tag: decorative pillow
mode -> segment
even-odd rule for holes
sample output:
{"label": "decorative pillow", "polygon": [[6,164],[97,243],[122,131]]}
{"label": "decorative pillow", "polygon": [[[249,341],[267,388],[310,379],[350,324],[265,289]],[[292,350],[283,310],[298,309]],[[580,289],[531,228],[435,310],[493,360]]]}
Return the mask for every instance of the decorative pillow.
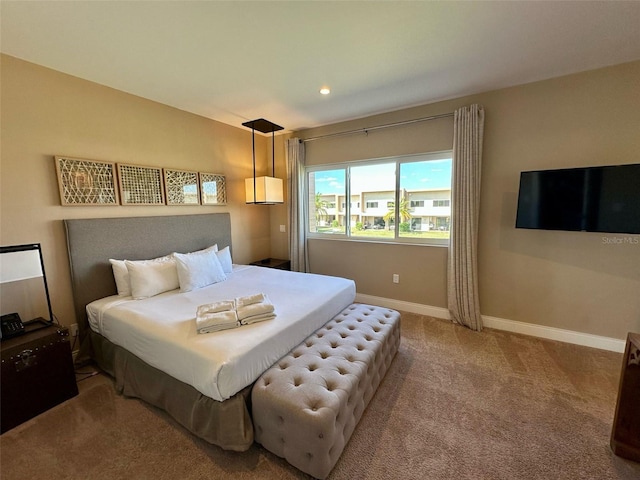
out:
{"label": "decorative pillow", "polygon": [[232,273],[232,258],[230,253],[230,249],[228,246],[216,252],[217,257],[221,264],[225,274],[229,274]]}
{"label": "decorative pillow", "polygon": [[181,292],[186,292],[226,280],[226,275],[215,251],[201,251],[188,254],[173,253],[176,263],[180,289]]}
{"label": "decorative pillow", "polygon": [[131,288],[131,294],[135,300],[151,297],[167,291],[174,290],[179,287],[179,283],[176,266],[176,260],[171,256],[167,256],[156,259],[144,261],[124,261],[128,271]]}
{"label": "decorative pillow", "polygon": [[117,288],[118,295],[123,296],[131,296],[131,290],[129,278],[129,274],[124,260],[108,259],[112,266],[115,281]]}

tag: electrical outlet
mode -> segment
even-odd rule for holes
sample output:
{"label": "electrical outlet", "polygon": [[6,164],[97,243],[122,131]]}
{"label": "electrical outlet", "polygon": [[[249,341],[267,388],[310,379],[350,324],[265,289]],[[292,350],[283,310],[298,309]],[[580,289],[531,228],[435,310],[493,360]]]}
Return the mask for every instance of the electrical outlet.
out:
{"label": "electrical outlet", "polygon": [[399,284],[400,280],[399,274],[393,274],[392,279],[393,283]]}
{"label": "electrical outlet", "polygon": [[70,337],[74,338],[78,336],[78,324],[75,324],[75,323],[69,326],[69,333]]}
{"label": "electrical outlet", "polygon": [[285,233],[286,231],[286,226],[284,225],[280,225],[280,232]]}

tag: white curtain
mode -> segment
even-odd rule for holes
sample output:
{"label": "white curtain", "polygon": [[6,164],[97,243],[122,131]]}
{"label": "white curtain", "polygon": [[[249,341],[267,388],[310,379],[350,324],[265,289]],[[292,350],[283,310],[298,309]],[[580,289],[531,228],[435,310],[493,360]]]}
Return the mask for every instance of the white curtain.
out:
{"label": "white curtain", "polygon": [[478,225],[481,181],[481,169],[484,122],[484,110],[482,106],[474,104],[457,110],[454,115],[454,132],[452,182],[452,216],[448,266],[448,308],[453,321],[477,331],[482,331],[482,320],[480,311],[478,289],[477,258]]}
{"label": "white curtain", "polygon": [[308,258],[306,244],[305,211],[303,194],[304,190],[304,175],[305,153],[304,143],[297,138],[287,139],[286,150],[286,155],[288,194],[289,237],[291,268],[291,271],[308,272]]}

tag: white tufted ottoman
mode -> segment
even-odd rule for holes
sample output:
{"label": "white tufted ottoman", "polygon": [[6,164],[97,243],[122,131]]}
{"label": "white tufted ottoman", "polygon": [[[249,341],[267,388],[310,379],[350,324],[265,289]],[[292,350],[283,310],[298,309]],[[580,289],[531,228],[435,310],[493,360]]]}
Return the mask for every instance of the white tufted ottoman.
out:
{"label": "white tufted ottoman", "polygon": [[352,304],[280,360],[257,380],[252,391],[252,407],[256,441],[300,470],[317,478],[325,479],[339,458],[363,413],[390,365],[399,347],[400,339],[400,313],[390,309],[362,304]]}

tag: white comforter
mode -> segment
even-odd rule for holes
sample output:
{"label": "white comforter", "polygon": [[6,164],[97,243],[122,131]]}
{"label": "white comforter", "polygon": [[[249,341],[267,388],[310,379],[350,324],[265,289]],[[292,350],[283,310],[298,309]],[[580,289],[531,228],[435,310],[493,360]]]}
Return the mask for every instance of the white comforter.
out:
{"label": "white comforter", "polygon": [[[115,344],[124,348],[152,366],[195,388],[201,393],[222,402],[252,383],[267,369],[299,343],[355,300],[355,286],[354,281],[342,278],[285,271],[255,266],[234,266],[233,272],[226,281],[186,293],[181,293],[177,290],[143,300],[114,296],[95,301],[86,306],[91,328]],[[214,333],[197,334],[195,320],[196,310],[199,305],[256,293],[266,293],[274,305],[277,315],[275,319]]]}

